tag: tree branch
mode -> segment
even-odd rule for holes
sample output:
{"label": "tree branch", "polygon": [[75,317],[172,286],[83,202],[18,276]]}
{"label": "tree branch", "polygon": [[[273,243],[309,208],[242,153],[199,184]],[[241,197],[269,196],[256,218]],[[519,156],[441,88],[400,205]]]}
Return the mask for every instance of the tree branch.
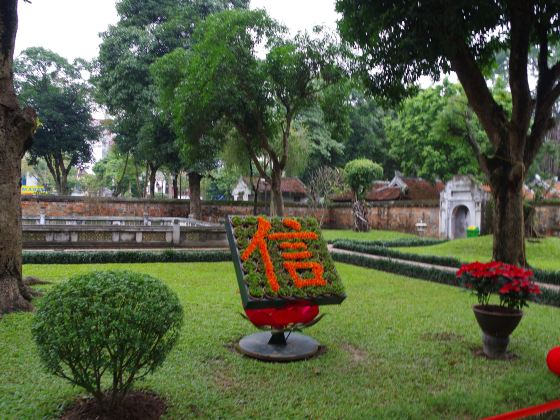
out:
{"label": "tree branch", "polygon": [[488,159],[482,152],[479,144],[473,134],[473,131],[470,122],[470,117],[468,109],[464,114],[464,118],[467,134],[467,141],[473,151],[481,169],[486,174],[489,179],[490,176],[490,172]]}
{"label": "tree branch", "polygon": [[507,138],[508,124],[505,112],[500,105],[496,103],[474,58],[463,40],[455,40],[455,49],[447,54],[451,64],[452,70],[455,71],[464,89],[470,105],[478,117],[483,127],[491,142],[497,150],[500,147],[502,139]]}

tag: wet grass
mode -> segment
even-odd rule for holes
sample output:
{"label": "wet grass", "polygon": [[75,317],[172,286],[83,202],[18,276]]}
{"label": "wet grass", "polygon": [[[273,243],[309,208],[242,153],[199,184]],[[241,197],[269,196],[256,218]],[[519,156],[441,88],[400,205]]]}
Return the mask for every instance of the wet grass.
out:
{"label": "wet grass", "polygon": [[[179,295],[185,310],[185,323],[180,341],[160,369],[136,387],[154,389],[169,403],[166,418],[423,418],[474,419],[556,399],[560,396],[560,379],[547,371],[545,360],[547,350],[559,344],[560,309],[532,304],[511,339],[510,350],[519,357],[510,361],[491,361],[475,356],[472,351],[480,347],[480,333],[471,310],[472,297],[460,289],[342,264],[336,265],[346,286],[348,298],[342,305],[320,308],[327,316],[307,333],[325,345],[326,352],[309,361],[286,364],[263,363],[243,357],[232,350],[234,342],[257,330],[238,315],[241,307],[232,265],[228,263],[155,263],[135,264],[24,266],[24,272],[56,283],[75,273],[104,269],[128,269],[153,275],[163,280]],[[30,332],[32,313],[7,315],[0,320],[0,417],[10,419],[56,418],[82,391],[44,372],[39,363]]]}
{"label": "wet grass", "polygon": [[350,240],[373,241],[387,241],[406,238],[417,238],[418,236],[411,234],[393,231],[377,230],[371,230],[368,232],[356,232],[352,230],[336,229],[323,229],[322,233],[325,240],[346,239]]}

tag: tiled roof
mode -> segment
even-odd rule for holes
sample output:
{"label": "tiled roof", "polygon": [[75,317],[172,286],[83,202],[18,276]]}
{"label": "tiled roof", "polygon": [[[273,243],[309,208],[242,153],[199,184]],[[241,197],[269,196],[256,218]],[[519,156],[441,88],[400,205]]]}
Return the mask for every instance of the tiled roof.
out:
{"label": "tiled roof", "polygon": [[406,196],[403,198],[409,200],[439,200],[440,196],[440,192],[443,190],[445,186],[443,182],[439,181],[432,183],[428,181],[418,178],[401,178],[407,186]]}
{"label": "tiled roof", "polygon": [[[307,193],[305,184],[297,177],[286,177],[282,178],[281,187],[281,193],[289,193],[301,195],[306,195]],[[262,178],[259,184],[259,192],[268,192],[271,190],[271,186],[265,181]],[[244,182],[251,188],[250,177],[243,177]],[[256,178],[253,178],[253,179],[256,184]]]}
{"label": "tiled roof", "polygon": [[399,187],[384,187],[371,191],[367,194],[366,199],[372,201],[387,201],[400,200],[402,192]]}
{"label": "tiled roof", "polygon": [[[366,195],[366,200],[371,201],[384,201],[407,200],[439,200],[440,193],[445,187],[444,183],[440,181],[434,183],[418,178],[400,178],[406,186],[405,191],[401,190],[398,186],[389,187],[387,182],[376,182]],[[343,193],[333,197],[333,201],[342,202],[347,202],[352,200],[352,194],[349,190]]]}
{"label": "tiled roof", "polygon": [[[375,181],[370,189],[366,195],[367,200],[373,201],[373,195],[377,189],[383,188],[387,186],[387,182],[383,181]],[[336,202],[347,202],[352,201],[352,193],[349,189],[343,192],[332,197],[332,200]]]}

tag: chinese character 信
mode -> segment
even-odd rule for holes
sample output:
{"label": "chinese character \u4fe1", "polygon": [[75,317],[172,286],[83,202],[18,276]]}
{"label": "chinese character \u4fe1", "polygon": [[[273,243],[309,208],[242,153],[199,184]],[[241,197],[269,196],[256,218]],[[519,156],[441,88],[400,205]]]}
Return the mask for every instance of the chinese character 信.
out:
{"label": "chinese character \u4fe1", "polygon": [[[327,284],[326,280],[323,277],[324,268],[319,262],[304,261],[312,257],[313,253],[308,250],[305,240],[317,240],[318,236],[315,232],[307,231],[301,231],[301,224],[295,220],[289,218],[283,219],[284,226],[293,229],[293,232],[270,232],[272,225],[269,221],[262,217],[257,217],[258,225],[257,230],[250,243],[241,256],[241,260],[245,261],[258,249],[264,264],[266,276],[273,291],[276,292],[280,289],[268,247],[269,241],[280,241],[279,246],[282,250],[283,266],[293,280],[296,287],[301,288],[311,286],[323,286]],[[300,276],[299,271],[307,271],[311,270],[313,277],[304,279]],[[297,240],[292,242],[289,240]]]}

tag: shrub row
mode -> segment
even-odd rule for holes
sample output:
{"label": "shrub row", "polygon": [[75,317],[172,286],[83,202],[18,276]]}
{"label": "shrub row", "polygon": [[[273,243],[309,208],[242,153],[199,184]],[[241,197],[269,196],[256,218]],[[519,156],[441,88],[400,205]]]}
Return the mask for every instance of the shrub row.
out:
{"label": "shrub row", "polygon": [[[378,260],[370,258],[366,256],[341,253],[335,251],[331,253],[334,260],[338,262],[346,263],[396,274],[448,285],[459,287],[454,273],[449,272],[433,268],[424,268],[393,260]],[[537,303],[560,307],[560,292],[555,290],[541,288],[541,294],[532,300]]]}
{"label": "shrub row", "polygon": [[336,246],[337,243],[351,243],[370,246],[387,247],[415,247],[428,246],[435,245],[447,242],[447,239],[423,238],[402,238],[398,239],[390,240],[382,241],[384,240],[366,241],[360,240],[338,239],[328,241]]}
{"label": "shrub row", "polygon": [[461,266],[461,261],[452,257],[448,257],[416,254],[410,253],[406,253],[383,246],[375,245],[369,242],[370,243],[347,240],[337,240],[332,244],[336,248],[359,252],[368,254],[419,262],[457,268]]}
{"label": "shrub row", "polygon": [[536,281],[543,283],[553,284],[556,285],[560,285],[560,271],[547,271],[539,269],[531,269],[533,270]]}
{"label": "shrub row", "polygon": [[330,253],[335,261],[346,263],[388,272],[400,275],[417,278],[448,285],[458,285],[454,273],[432,268],[421,267],[393,260],[379,260],[370,258],[366,256],[334,252]]}
{"label": "shrub row", "polygon": [[[425,255],[406,253],[380,246],[370,245],[370,243],[348,240],[336,240],[332,245],[336,248],[359,252],[367,254],[400,259],[405,260],[456,268],[459,268],[464,262],[452,257]],[[549,271],[538,269],[533,269],[535,278],[537,282],[556,285],[560,285],[560,271]]]}
{"label": "shrub row", "polygon": [[23,251],[23,264],[83,264],[106,263],[140,263],[163,262],[212,262],[231,261],[231,254],[229,250],[190,250],[185,251],[167,250],[158,252],[150,251],[92,251],[50,252]]}

